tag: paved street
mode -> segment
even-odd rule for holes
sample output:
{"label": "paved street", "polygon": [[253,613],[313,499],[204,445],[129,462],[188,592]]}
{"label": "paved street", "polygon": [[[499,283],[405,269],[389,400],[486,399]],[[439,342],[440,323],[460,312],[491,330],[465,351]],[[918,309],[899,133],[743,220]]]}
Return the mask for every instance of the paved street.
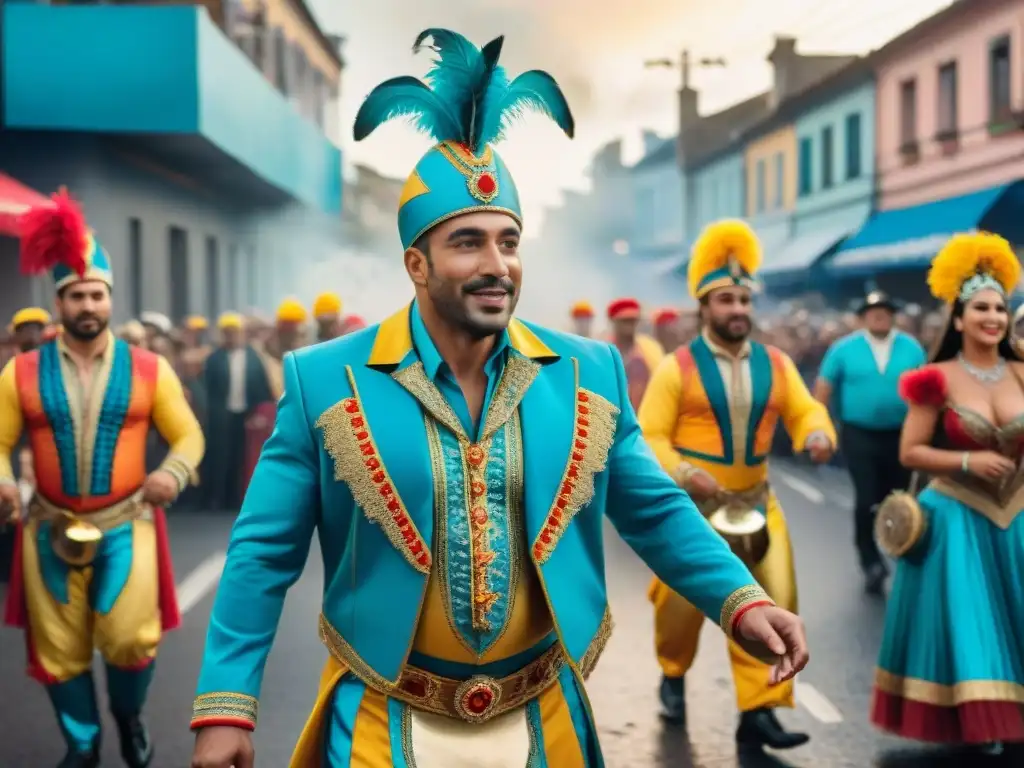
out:
{"label": "paved street", "polygon": [[[784,756],[786,761],[763,757],[737,758],[731,736],[735,721],[732,687],[721,634],[711,627],[705,632],[700,658],[688,681],[690,736],[663,728],[656,714],[655,690],[659,672],[652,653],[651,610],[644,596],[650,573],[609,529],[607,574],[617,629],[590,684],[609,768],[715,768],[789,766],[796,768],[911,768],[1024,764],[1022,753],[989,759],[941,755],[877,735],[866,722],[872,668],[881,630],[884,606],[863,596],[851,546],[850,491],[841,473],[779,464],[773,476],[789,520],[797,553],[802,603],[813,651],[812,663],[798,685],[800,707],[782,715],[787,724],[811,732],[812,744]],[[161,651],[148,717],[157,742],[156,768],[185,768],[192,746],[187,724],[212,596],[230,525],[228,517],[177,513],[170,520],[182,608],[187,610],[183,627],[168,637]],[[316,626],[322,578],[318,555],[315,549],[307,572],[288,598],[278,642],[266,670],[257,738],[258,766],[284,768],[307,712],[325,653],[317,640]],[[23,676],[24,649],[18,633],[4,628],[0,633],[0,768],[49,768],[59,761],[63,749],[43,690]],[[113,737],[106,740],[103,766],[120,766]]]}

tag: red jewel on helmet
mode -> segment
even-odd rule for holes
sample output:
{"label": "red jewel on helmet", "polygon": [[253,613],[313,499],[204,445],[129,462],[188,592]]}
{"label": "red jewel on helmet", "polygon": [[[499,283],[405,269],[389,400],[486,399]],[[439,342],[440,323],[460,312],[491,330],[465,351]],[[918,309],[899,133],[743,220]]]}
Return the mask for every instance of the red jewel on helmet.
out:
{"label": "red jewel on helmet", "polygon": [[480,175],[477,181],[477,186],[480,192],[486,195],[493,194],[496,189],[497,183],[494,177],[490,173],[485,173]]}

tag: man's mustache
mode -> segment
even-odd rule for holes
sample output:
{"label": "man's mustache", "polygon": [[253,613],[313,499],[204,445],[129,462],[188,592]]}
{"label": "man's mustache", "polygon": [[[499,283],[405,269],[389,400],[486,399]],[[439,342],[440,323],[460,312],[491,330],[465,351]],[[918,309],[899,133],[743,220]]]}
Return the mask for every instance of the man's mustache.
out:
{"label": "man's mustache", "polygon": [[514,293],[515,287],[512,281],[507,278],[500,278],[491,276],[477,279],[465,284],[462,289],[463,294],[470,294],[478,291],[499,289],[504,291],[509,294]]}

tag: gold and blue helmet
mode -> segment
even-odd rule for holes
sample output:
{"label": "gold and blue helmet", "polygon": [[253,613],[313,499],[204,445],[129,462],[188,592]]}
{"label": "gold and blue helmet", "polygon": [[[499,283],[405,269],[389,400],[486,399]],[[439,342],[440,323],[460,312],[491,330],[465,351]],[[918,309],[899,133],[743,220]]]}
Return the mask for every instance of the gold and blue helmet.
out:
{"label": "gold and blue helmet", "polygon": [[420,160],[404,185],[399,204],[398,221],[402,247],[408,248],[433,227],[459,215],[483,211],[504,212],[523,225],[519,197],[510,172],[491,144],[502,139],[510,123],[525,110],[536,110],[549,117],[572,139],[575,123],[566,100],[555,80],[548,73],[535,69],[510,80],[498,62],[504,37],[495,38],[481,49],[456,32],[433,28],[421,32],[414,44],[414,52],[419,51],[429,37],[437,56],[424,82],[412,76],[395,77],[379,85],[366,97],[354,121],[354,139],[360,142],[382,124],[394,118],[412,117],[416,127],[437,142]]}

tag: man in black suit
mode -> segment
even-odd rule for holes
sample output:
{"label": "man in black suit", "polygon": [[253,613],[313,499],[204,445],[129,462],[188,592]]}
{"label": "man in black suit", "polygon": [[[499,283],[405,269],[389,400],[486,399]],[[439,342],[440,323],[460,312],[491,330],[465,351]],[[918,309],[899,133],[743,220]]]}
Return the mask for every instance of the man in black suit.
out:
{"label": "man in black suit", "polygon": [[245,445],[245,421],[259,404],[274,400],[267,372],[257,351],[246,343],[243,318],[235,313],[225,313],[218,321],[222,345],[207,358],[203,374],[207,403],[207,452],[201,478],[207,509],[239,509],[242,498],[241,487]]}

